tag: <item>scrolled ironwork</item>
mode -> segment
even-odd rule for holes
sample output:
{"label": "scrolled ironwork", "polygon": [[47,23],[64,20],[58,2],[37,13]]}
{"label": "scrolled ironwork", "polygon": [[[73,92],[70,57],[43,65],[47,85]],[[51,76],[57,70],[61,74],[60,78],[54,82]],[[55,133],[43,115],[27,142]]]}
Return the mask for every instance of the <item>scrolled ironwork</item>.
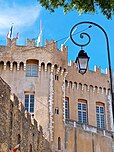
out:
{"label": "scrolled ironwork", "polygon": [[[105,30],[104,31],[104,27],[103,29],[100,25],[93,22],[87,21],[82,21],[84,22],[80,22],[74,25],[71,30],[70,33],[70,37],[72,41],[75,45],[80,46],[85,46],[89,44],[89,41],[88,42],[88,43],[87,43],[84,45],[85,44],[81,45],[83,44],[78,44],[77,41],[76,43],[72,37],[74,35],[72,33],[75,28],[79,26],[77,25],[89,24],[88,28],[91,28],[92,26],[93,25],[97,27],[104,33],[106,40],[107,54],[109,68],[109,72],[110,82],[110,90],[111,94],[112,106],[113,120],[113,124],[114,122],[114,99],[113,94],[112,79],[112,74],[111,61],[110,52],[109,45],[109,41],[108,36]],[[85,35],[88,36],[88,34]]]}
{"label": "scrolled ironwork", "polygon": [[[77,43],[73,38],[74,34],[75,35],[73,31],[74,31],[76,27],[79,27],[77,26],[81,23],[79,23],[74,26],[73,27],[70,32],[70,37],[72,41],[75,45],[83,47],[88,45],[90,43],[91,39],[90,35],[89,34],[85,32],[81,32],[79,33],[79,32],[75,34],[77,34],[80,33],[78,34],[80,34],[80,38],[82,39],[86,37],[88,38],[87,42],[83,44]],[[90,28],[92,26],[87,27]]]}
{"label": "scrolled ironwork", "polygon": [[85,35],[88,39],[88,41],[86,43],[82,44],[78,43],[75,41],[74,41],[72,32],[74,31],[72,29],[71,33],[71,37],[70,37],[75,45],[83,47],[84,46],[88,45],[90,43],[91,39],[89,34],[84,32],[80,33],[80,37],[81,39],[85,38]]}

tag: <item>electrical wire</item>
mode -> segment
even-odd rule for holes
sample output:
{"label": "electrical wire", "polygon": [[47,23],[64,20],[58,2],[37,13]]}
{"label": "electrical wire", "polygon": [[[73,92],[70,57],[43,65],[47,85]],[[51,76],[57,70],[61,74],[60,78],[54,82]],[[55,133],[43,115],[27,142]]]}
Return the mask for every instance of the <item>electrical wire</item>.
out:
{"label": "electrical wire", "polygon": [[[71,34],[73,35],[76,35],[80,33],[89,29],[90,27],[90,26],[76,33]],[[55,42],[58,42],[68,38],[70,36],[66,36],[66,37],[60,39]]]}
{"label": "electrical wire", "polygon": [[[86,28],[82,30],[81,30],[78,32],[71,34],[74,36],[78,34],[87,30],[92,27],[91,25]],[[57,41],[53,41],[55,42],[59,42],[65,40],[69,38],[69,36],[65,36],[67,37],[64,37],[60,39],[58,39]],[[43,46],[47,46],[53,44],[53,43],[54,42],[50,43]]]}

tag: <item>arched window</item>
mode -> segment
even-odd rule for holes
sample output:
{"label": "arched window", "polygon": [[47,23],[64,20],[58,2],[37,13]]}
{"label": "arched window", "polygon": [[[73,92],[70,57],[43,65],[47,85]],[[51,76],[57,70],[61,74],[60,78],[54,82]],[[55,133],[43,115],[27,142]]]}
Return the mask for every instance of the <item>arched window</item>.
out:
{"label": "arched window", "polygon": [[98,102],[96,104],[96,115],[97,127],[100,128],[105,128],[105,108],[104,103]]}
{"label": "arched window", "polygon": [[58,137],[58,150],[61,150],[61,139],[62,138]]}
{"label": "arched window", "polygon": [[38,61],[36,60],[27,60],[26,69],[26,76],[29,77],[37,77],[38,75]]}
{"label": "arched window", "polygon": [[78,122],[81,123],[87,124],[87,101],[82,99],[79,99],[78,102]]}

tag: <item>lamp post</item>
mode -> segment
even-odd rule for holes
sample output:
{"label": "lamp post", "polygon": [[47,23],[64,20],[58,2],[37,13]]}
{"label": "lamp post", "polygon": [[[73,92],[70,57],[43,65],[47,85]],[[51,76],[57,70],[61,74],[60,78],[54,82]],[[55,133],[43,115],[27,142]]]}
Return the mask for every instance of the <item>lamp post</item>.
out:
{"label": "lamp post", "polygon": [[[74,41],[73,36],[74,34],[73,35],[73,30],[75,30],[78,25],[89,24],[88,28],[91,28],[92,26],[93,25],[99,28],[104,33],[106,40],[107,51],[108,63],[109,69],[110,85],[110,89],[112,104],[113,121],[114,123],[114,98],[113,94],[112,79],[112,74],[111,63],[110,54],[109,43],[108,36],[105,30],[99,25],[93,22],[87,21],[82,21],[84,22],[80,22],[74,25],[71,30],[70,33],[70,37],[73,43],[76,45],[81,47],[81,49],[85,46],[89,44],[91,39],[89,35],[90,34],[88,34],[84,32],[83,31],[80,35],[80,38],[84,38],[84,36],[88,37],[88,42],[84,44],[80,44],[75,41]],[[79,73],[83,74],[87,72],[86,71],[88,66],[89,57],[86,55],[88,54],[83,51],[85,50],[81,50],[78,55],[78,57],[77,57],[75,62],[79,65],[78,66]],[[80,59],[80,55],[85,57],[83,57],[82,56],[83,60]],[[84,66],[84,70],[83,68]],[[85,56],[84,55],[85,53]]]}

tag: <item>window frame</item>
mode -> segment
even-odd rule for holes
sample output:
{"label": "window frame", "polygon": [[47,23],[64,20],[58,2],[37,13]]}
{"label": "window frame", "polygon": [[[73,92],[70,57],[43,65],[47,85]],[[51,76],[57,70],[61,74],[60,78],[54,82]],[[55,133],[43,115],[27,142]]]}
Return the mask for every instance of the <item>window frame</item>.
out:
{"label": "window frame", "polygon": [[[96,120],[97,128],[104,129],[105,129],[106,125],[105,120],[105,105],[102,103],[96,103]],[[101,110],[102,109],[104,110]]]}
{"label": "window frame", "polygon": [[[65,97],[65,105],[64,105],[64,108],[65,108],[65,119],[69,119],[69,98],[68,97]],[[67,102],[67,105],[66,105]],[[67,106],[67,107],[66,107]]]}
{"label": "window frame", "polygon": [[38,77],[38,69],[39,61],[35,59],[28,59],[26,62],[26,77]]}
{"label": "window frame", "polygon": [[26,77],[38,77],[38,64],[34,63],[27,63],[26,66]]}
{"label": "window frame", "polygon": [[[34,109],[35,105],[34,107],[35,99],[35,95],[32,91],[31,93],[25,93],[25,94],[24,98],[25,96],[24,101],[24,105],[25,111],[32,113],[34,113]],[[28,96],[28,97],[27,98],[27,96]]]}
{"label": "window frame", "polygon": [[[87,101],[85,100],[80,100],[79,98],[78,103],[78,122],[82,124],[88,124],[88,110]],[[79,105],[80,103],[80,107],[79,109]],[[85,114],[87,115],[84,115]]]}

